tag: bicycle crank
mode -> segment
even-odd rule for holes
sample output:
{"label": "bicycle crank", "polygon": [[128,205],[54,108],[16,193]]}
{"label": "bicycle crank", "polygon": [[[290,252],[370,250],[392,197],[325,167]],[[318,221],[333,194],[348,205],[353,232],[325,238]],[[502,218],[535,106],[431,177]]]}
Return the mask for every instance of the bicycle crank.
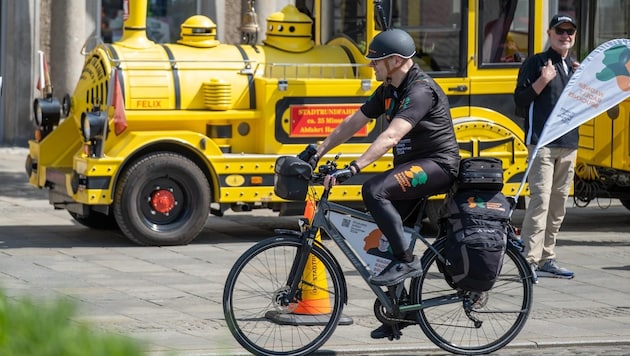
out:
{"label": "bicycle crank", "polygon": [[386,325],[390,325],[392,326],[401,323],[412,324],[416,324],[415,320],[404,319],[404,315],[395,315],[391,313],[387,313],[385,308],[380,301],[381,300],[376,299],[374,305],[374,313],[377,319],[382,323]]}

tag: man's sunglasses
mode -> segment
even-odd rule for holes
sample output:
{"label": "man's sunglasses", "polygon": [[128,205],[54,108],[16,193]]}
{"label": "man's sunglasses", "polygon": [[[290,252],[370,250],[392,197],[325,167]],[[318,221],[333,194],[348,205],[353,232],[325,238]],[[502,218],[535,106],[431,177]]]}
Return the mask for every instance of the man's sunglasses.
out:
{"label": "man's sunglasses", "polygon": [[575,34],[576,30],[572,28],[560,28],[556,27],[554,30],[557,35],[561,35],[565,33],[569,35],[570,36]]}

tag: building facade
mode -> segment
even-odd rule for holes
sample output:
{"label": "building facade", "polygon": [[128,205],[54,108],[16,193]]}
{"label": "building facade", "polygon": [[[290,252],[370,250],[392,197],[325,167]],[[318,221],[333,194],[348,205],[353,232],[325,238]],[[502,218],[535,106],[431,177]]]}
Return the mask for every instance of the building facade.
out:
{"label": "building facade", "polygon": [[[116,41],[122,30],[122,6],[127,0],[26,0],[22,1],[0,0],[0,146],[15,146],[26,147],[33,135],[34,127],[31,122],[33,100],[40,95],[36,87],[39,75],[39,51],[44,53],[48,62],[55,97],[60,98],[66,93],[71,93],[79,77],[83,63],[82,48],[89,38],[99,38],[107,42]],[[148,0],[147,33],[157,42],[174,42],[179,36],[179,25],[188,17],[195,14],[207,15],[217,24],[217,38],[226,43],[238,43],[241,38],[239,27],[243,13],[251,5],[248,0],[235,1],[223,0]],[[284,5],[294,2],[287,0],[263,0],[253,4],[261,24],[259,43],[264,37],[264,19],[271,13],[280,10]]]}

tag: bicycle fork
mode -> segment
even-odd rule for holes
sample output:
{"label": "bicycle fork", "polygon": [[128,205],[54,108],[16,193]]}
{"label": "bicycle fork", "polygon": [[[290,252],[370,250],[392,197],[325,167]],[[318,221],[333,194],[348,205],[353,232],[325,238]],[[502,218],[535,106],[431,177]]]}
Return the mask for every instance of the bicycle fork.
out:
{"label": "bicycle fork", "polygon": [[302,245],[298,250],[294,260],[287,280],[285,284],[288,288],[282,296],[278,296],[279,300],[276,301],[282,306],[287,307],[292,304],[297,304],[302,298],[300,284],[304,282],[302,276],[310,256],[317,231],[317,229],[309,229],[301,234],[307,234]]}

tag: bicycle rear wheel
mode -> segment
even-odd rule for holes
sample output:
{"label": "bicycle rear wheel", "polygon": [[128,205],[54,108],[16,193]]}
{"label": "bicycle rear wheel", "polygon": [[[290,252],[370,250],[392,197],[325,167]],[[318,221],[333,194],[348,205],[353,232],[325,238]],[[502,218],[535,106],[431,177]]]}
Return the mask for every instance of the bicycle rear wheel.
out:
{"label": "bicycle rear wheel", "polygon": [[341,316],[346,293],[342,275],[335,260],[322,248],[315,245],[307,262],[307,271],[299,276],[301,280],[297,297],[299,300],[287,301],[286,296],[289,288],[291,267],[303,244],[298,237],[282,236],[268,239],[256,244],[243,254],[236,262],[229,273],[224,290],[223,301],[224,315],[230,331],[241,346],[256,355],[302,355],[311,354],[325,343],[335,330]]}
{"label": "bicycle rear wheel", "polygon": [[[453,289],[440,271],[436,254],[428,249],[422,260],[425,273],[420,277],[412,281],[412,300],[414,304],[424,304],[424,308],[417,313],[418,322],[425,335],[434,343],[441,348],[452,353],[470,355],[479,355],[491,353],[505,346],[516,337],[525,324],[533,302],[533,286],[529,267],[519,251],[508,242],[508,247],[501,272],[492,289],[486,292],[476,293]],[[441,255],[444,249],[444,239],[434,245]]]}

